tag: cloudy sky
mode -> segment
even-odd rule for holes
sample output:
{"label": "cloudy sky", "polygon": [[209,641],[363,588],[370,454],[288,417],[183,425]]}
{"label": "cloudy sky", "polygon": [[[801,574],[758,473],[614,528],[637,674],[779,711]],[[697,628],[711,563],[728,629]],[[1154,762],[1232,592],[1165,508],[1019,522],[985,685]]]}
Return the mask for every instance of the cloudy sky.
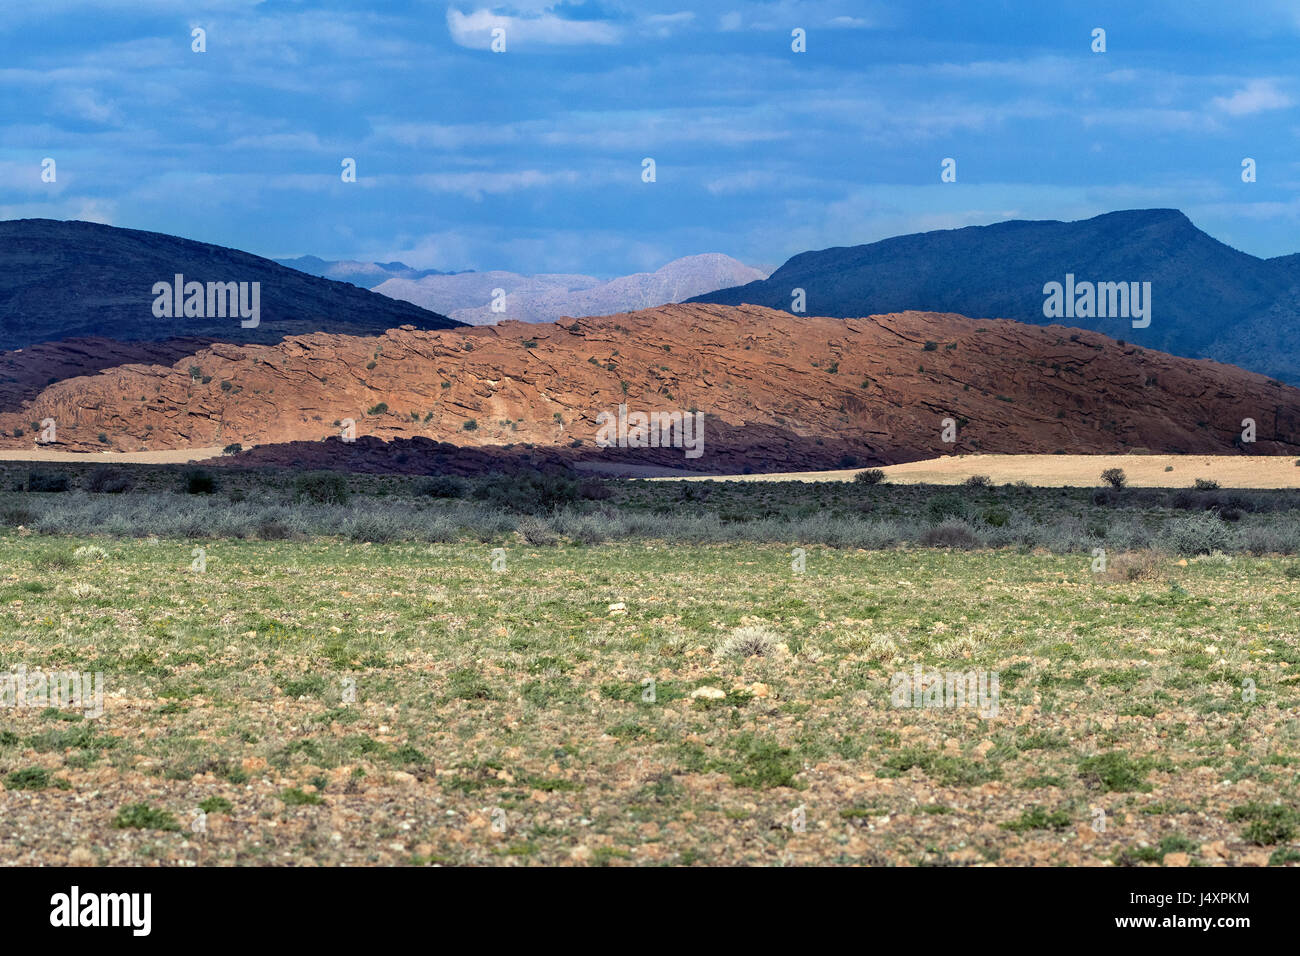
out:
{"label": "cloudy sky", "polygon": [[[1216,238],[1261,257],[1300,251],[1300,2],[1262,0],[1244,4],[1179,0],[1043,3],[1039,0],[697,2],[600,0],[480,6],[472,2],[321,0],[47,0],[7,4],[0,22],[0,217],[78,218],[176,234],[267,255],[402,260],[416,267],[617,274],[655,268],[680,255],[720,251],[768,268],[803,250],[866,242],[902,233],[1019,218],[1077,219],[1120,208],[1178,207]],[[356,159],[357,182],[341,182],[342,159]],[[940,182],[943,159],[956,159],[957,182]],[[1258,182],[1242,183],[1244,157],[1256,160]],[[41,182],[44,158],[56,160],[56,182]],[[192,52],[194,28],[206,31],[206,53]],[[1095,28],[1106,30],[1106,53],[1091,50]],[[794,29],[806,31],[806,53],[791,50]],[[646,157],[656,161],[656,182],[641,181]],[[491,50],[494,29],[504,30],[505,53]]]}

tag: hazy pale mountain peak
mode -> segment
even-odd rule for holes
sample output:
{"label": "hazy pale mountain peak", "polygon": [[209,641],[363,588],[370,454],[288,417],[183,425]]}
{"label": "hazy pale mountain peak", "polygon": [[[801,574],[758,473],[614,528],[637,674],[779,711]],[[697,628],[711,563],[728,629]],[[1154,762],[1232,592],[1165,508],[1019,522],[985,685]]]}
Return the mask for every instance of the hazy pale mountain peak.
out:
{"label": "hazy pale mountain peak", "polygon": [[[394,278],[375,287],[375,291],[445,313],[470,324],[485,325],[508,319],[530,322],[549,322],[564,316],[581,317],[624,312],[678,302],[720,288],[762,279],[765,274],[721,253],[706,253],[675,259],[653,272],[638,273],[605,281],[582,275],[523,275],[506,272],[469,273],[456,276],[431,276],[412,281]],[[494,289],[504,290],[504,311],[494,311],[492,306]]]}

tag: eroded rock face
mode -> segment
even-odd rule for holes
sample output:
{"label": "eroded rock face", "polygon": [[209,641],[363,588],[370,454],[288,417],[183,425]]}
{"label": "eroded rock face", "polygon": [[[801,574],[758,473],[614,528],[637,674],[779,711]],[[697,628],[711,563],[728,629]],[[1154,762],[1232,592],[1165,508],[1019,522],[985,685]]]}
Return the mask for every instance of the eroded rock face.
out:
{"label": "eroded rock face", "polygon": [[[51,416],[65,445],[102,450],[101,433],[122,450],[315,442],[338,434],[351,418],[358,437],[415,438],[475,447],[531,444],[589,461],[633,461],[713,472],[831,468],[850,456],[860,464],[892,463],[954,452],[1095,453],[1144,448],[1152,451],[1233,453],[1247,417],[1257,424],[1252,454],[1296,454],[1300,449],[1300,391],[1218,363],[1177,358],[1076,330],[914,311],[849,320],[799,316],[759,307],[690,304],[603,317],[437,331],[403,327],[372,338],[313,333],[270,345],[213,344],[169,365],[126,365],[55,383],[16,413],[0,414],[3,445],[31,445],[31,434],[15,440],[12,430]],[[680,449],[596,448],[597,415],[622,403],[634,411],[702,410],[706,414],[704,454],[689,461]],[[945,417],[960,426],[955,444],[941,440]]]}

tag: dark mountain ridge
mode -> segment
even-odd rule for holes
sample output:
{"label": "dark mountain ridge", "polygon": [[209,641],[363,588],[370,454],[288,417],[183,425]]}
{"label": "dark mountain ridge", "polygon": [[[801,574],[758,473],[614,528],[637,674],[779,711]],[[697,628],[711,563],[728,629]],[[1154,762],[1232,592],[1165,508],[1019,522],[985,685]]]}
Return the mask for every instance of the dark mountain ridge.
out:
{"label": "dark mountain ridge", "polygon": [[[794,289],[805,289],[807,314],[855,317],[914,309],[1020,321],[1040,325],[1056,323],[1092,330],[1146,347],[1192,358],[1210,358],[1291,382],[1300,380],[1300,255],[1263,259],[1238,251],[1202,232],[1178,209],[1125,210],[1074,222],[1022,220],[900,236],[869,244],[805,252],[791,258],[768,279],[699,296],[689,301],[725,304],[755,304],[790,311]],[[1067,274],[1079,282],[1151,282],[1151,322],[1147,328],[1135,328],[1127,316],[1045,316],[1046,283],[1065,283]]]}
{"label": "dark mountain ridge", "polygon": [[[422,329],[444,329],[462,324],[440,314],[345,283],[317,277],[238,250],[163,234],[78,221],[27,219],[0,222],[0,349],[24,348],[36,343],[98,336],[119,341],[157,341],[177,337],[196,337],[236,343],[274,343],[289,335],[321,331],[352,335],[376,334],[406,324]],[[154,312],[156,282],[173,283],[177,273],[186,281],[260,283],[260,320],[256,327],[242,327],[240,317],[157,317]]]}

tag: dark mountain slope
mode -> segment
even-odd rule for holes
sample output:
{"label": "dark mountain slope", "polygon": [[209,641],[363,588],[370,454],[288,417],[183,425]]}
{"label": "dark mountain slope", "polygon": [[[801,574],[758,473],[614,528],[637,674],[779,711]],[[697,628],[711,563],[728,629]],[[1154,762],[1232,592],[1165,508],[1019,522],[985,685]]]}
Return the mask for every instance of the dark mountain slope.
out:
{"label": "dark mountain slope", "polygon": [[[423,329],[441,329],[460,325],[445,316],[347,284],[318,278],[242,251],[162,234],[82,222],[30,219],[0,222],[0,349],[22,348],[38,342],[97,336],[123,341],[156,341],[176,337],[199,337],[237,343],[273,343],[288,335],[319,331],[356,335],[375,334],[407,324]],[[155,318],[153,284],[172,281],[178,272],[189,282],[260,282],[260,325],[245,330],[237,318]]]}
{"label": "dark mountain slope", "polygon": [[[751,303],[790,311],[794,288],[805,289],[807,314],[853,317],[915,309],[1086,328],[1151,348],[1189,357],[1209,357],[1290,381],[1300,381],[1300,352],[1288,347],[1300,333],[1300,255],[1264,260],[1238,251],[1208,236],[1176,209],[1120,211],[1077,222],[1017,221],[902,236],[866,245],[834,248],[795,255],[768,279],[700,296],[690,301],[730,304]],[[1044,284],[1064,281],[1068,272],[1081,282],[1151,282],[1152,312],[1149,328],[1135,329],[1128,317],[1044,316]]]}

